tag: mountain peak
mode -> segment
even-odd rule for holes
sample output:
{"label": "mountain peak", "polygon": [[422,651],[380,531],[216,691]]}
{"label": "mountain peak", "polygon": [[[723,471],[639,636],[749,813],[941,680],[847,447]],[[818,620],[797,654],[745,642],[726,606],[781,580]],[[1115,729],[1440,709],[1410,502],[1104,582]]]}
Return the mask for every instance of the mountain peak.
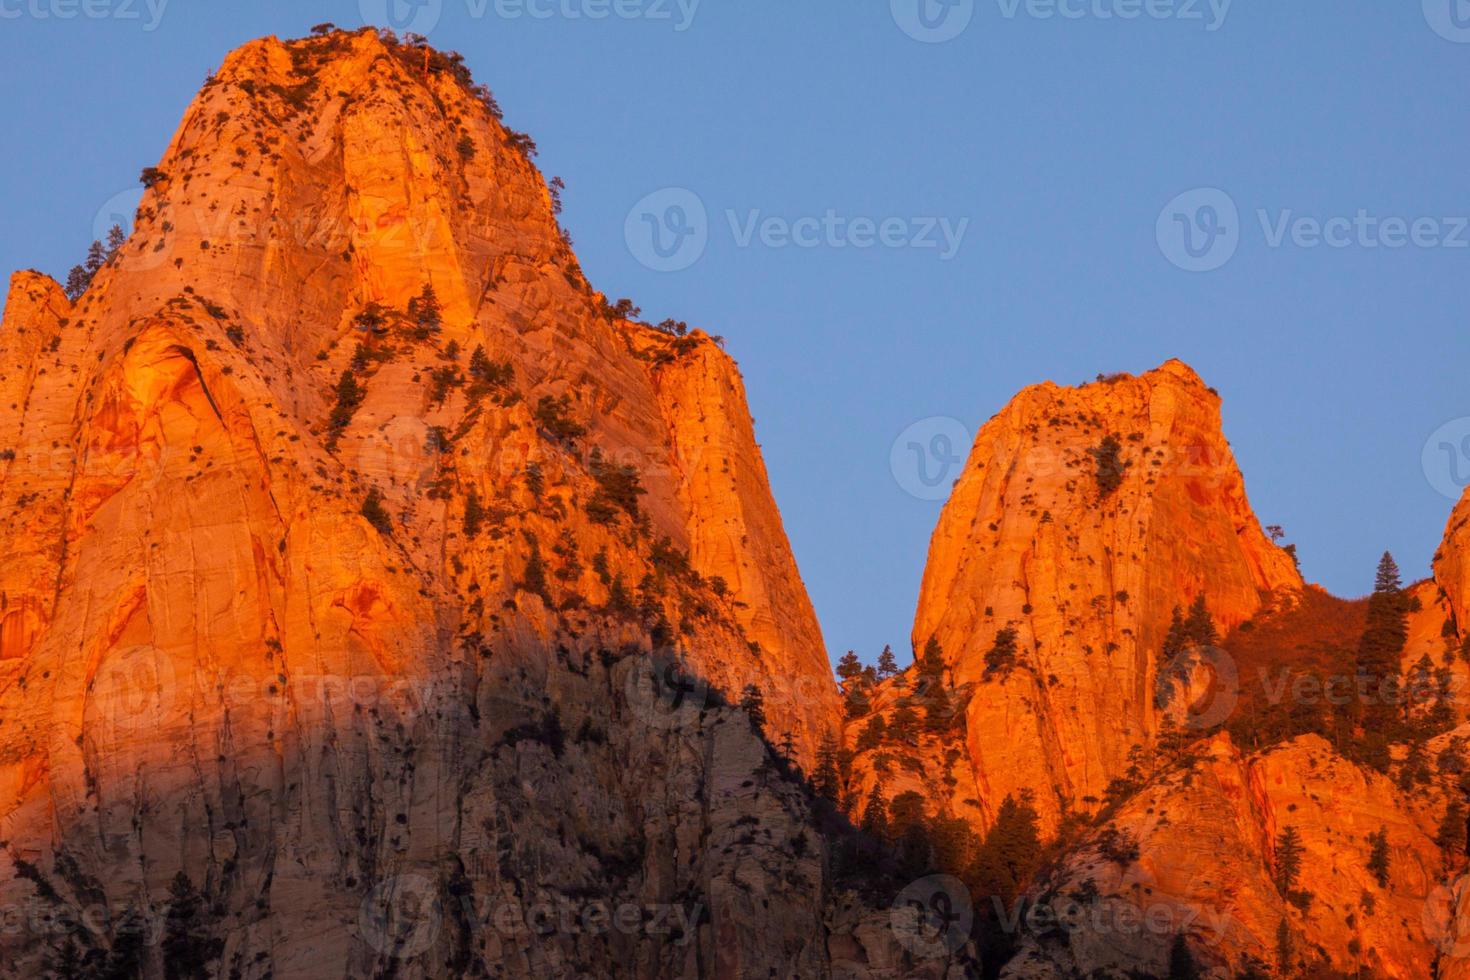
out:
{"label": "mountain peak", "polygon": [[[974,766],[992,809],[1009,793],[1035,786],[1043,815],[1054,818],[1086,797],[1100,798],[1109,780],[1121,773],[1132,745],[1149,743],[1165,719],[1153,703],[1150,685],[1172,610],[1203,596],[1216,625],[1225,630],[1254,616],[1272,592],[1299,590],[1304,585],[1291,557],[1267,538],[1246,499],[1244,483],[1222,431],[1218,400],[1189,367],[1177,359],[1141,376],[1115,375],[1073,389],[1044,384],[1025,391],[983,427],[933,535],[914,627],[915,650],[937,640],[958,681],[980,686],[966,714]],[[998,670],[991,651],[1002,631],[1012,631],[1016,662]],[[1054,702],[1088,707],[1059,712],[1044,707]]]}

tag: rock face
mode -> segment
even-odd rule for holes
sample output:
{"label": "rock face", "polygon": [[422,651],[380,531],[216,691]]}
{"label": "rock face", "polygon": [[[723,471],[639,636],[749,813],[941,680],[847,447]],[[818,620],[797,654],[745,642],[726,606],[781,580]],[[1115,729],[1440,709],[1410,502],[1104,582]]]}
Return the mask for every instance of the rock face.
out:
{"label": "rock face", "polygon": [[[1323,628],[1323,618],[1363,608],[1304,586],[1289,554],[1269,542],[1246,501],[1242,480],[1220,431],[1218,400],[1186,366],[1171,362],[1140,377],[1115,377],[1073,390],[1044,385],[1026,390],[984,427],[934,535],[913,637],[916,651],[937,641],[947,670],[939,681],[964,708],[961,722],[862,747],[871,714],[849,722],[859,806],[881,783],[889,798],[910,791],[984,832],[1004,798],[1031,799],[1058,857],[1029,888],[1016,918],[999,917],[1014,953],[1000,974],[1007,978],[1169,976],[1171,949],[1180,937],[1209,976],[1276,975],[1418,977],[1465,975],[1465,855],[1453,846],[1451,802],[1464,794],[1466,725],[1421,746],[1395,745],[1385,774],[1348,758],[1318,734],[1276,740],[1258,752],[1243,752],[1219,726],[1242,721],[1231,709],[1249,703],[1249,717],[1312,716],[1323,703],[1321,688],[1298,687],[1297,679],[1351,667],[1361,622],[1346,636]],[[1402,670],[1430,664],[1454,693],[1443,724],[1464,723],[1463,520],[1452,520],[1431,581],[1409,586]],[[1202,596],[1222,642],[1181,656],[1163,651],[1173,612]],[[865,703],[892,726],[897,709],[926,701],[922,664],[871,690]],[[1000,630],[1014,635],[1014,650],[997,640]]]}
{"label": "rock face", "polygon": [[[1268,541],[1248,504],[1240,474],[1221,432],[1218,399],[1186,365],[1174,360],[1140,377],[1118,376],[1073,389],[1044,384],[1025,390],[983,427],[933,536],[914,627],[915,650],[936,639],[958,685],[976,684],[965,718],[969,755],[987,819],[1006,796],[1030,788],[1047,825],[1054,826],[1064,807],[1087,808],[1125,768],[1131,748],[1150,746],[1165,716],[1154,698],[1159,655],[1172,610],[1204,595],[1214,621],[1224,630],[1252,617],[1274,593],[1290,593],[1303,585],[1291,557]],[[1014,629],[1018,651],[1014,670],[987,670],[987,654],[1005,629]],[[1108,438],[1116,439],[1116,455],[1104,449]]]}
{"label": "rock face", "polygon": [[[827,843],[812,827],[808,793],[781,774],[766,741],[783,741],[804,766],[835,723],[837,699],[821,638],[770,495],[735,366],[703,333],[674,337],[622,317],[589,288],[556,223],[556,200],[489,96],[454,59],[366,31],[288,43],[265,38],[234,52],[195,100],[150,180],[132,235],[74,304],[44,275],[15,276],[0,332],[0,799],[0,903],[32,913],[29,928],[0,933],[0,974],[22,976],[82,960],[160,973],[162,914],[181,871],[208,910],[201,945],[220,974],[248,978],[345,975],[666,976],[869,975],[870,966],[939,977],[946,962],[916,963],[859,901],[829,903]],[[734,701],[748,685],[765,693],[764,736]]]}
{"label": "rock face", "polygon": [[[1316,961],[1349,976],[1360,969],[1385,978],[1428,977],[1445,934],[1432,909],[1447,892],[1441,882],[1448,868],[1435,838],[1444,800],[1438,792],[1407,798],[1389,779],[1345,761],[1322,739],[1309,735],[1251,757],[1243,757],[1223,734],[1196,747],[1189,757],[1129,799],[1100,831],[1073,850],[1061,869],[1039,885],[1030,928],[1023,933],[1022,953],[1005,968],[1010,978],[1066,976],[1097,969],[1141,969],[1152,975],[1167,976],[1170,947],[1176,935],[1184,935],[1201,966],[1234,977],[1251,961],[1277,965],[1279,933],[1284,927],[1299,960]],[[1273,879],[1281,859],[1279,841],[1289,827],[1302,841],[1301,870],[1293,889],[1311,900],[1303,908],[1287,900]],[[1373,835],[1382,832],[1388,841],[1390,880],[1381,884],[1370,868]],[[1111,834],[1137,844],[1137,860],[1119,859]]]}

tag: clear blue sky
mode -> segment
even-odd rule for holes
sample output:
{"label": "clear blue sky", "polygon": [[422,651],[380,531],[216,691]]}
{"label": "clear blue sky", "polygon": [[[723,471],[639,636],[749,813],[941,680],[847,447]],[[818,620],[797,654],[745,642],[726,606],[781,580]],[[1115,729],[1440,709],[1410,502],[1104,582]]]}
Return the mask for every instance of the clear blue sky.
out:
{"label": "clear blue sky", "polygon": [[[1207,0],[1191,5],[1202,19],[1098,16],[1130,8],[1129,0],[1062,0],[1080,18],[1034,16],[1054,7],[1001,0],[962,0],[944,22],[934,0],[924,28],[913,0],[703,0],[688,21],[677,0],[499,0],[420,0],[437,19],[429,40],[460,52],[505,106],[509,123],[537,138],[544,172],[567,179],[565,220],[595,286],[637,300],[651,320],[672,315],[726,336],[743,369],[777,498],[834,658],[852,646],[870,659],[887,642],[905,650],[927,543],[941,504],[908,495],[890,470],[891,443],[916,420],[951,416],[972,430],[1025,384],[1147,369],[1174,355],[1189,361],[1225,398],[1225,423],[1262,521],[1285,525],[1310,577],[1343,594],[1367,591],[1378,554],[1390,547],[1411,577],[1425,575],[1452,503],[1426,479],[1420,450],[1441,424],[1470,415],[1470,334],[1464,319],[1470,248],[1383,245],[1376,231],[1348,230],[1345,248],[1271,242],[1256,214],[1414,220],[1469,216],[1470,46],[1437,34],[1418,1],[1238,0],[1221,23]],[[105,17],[61,19],[82,0],[0,0],[0,125],[9,138],[0,162],[0,268],[37,267],[59,276],[84,253],[97,209],[160,156],[188,100],[230,48],[261,34],[301,35],[316,21],[361,26],[360,3],[168,1],[157,19],[145,0],[86,0]],[[969,222],[956,255],[942,248],[854,247],[852,230],[809,248],[782,245],[778,228],[743,239],[752,212],[783,218],[891,219],[893,240],[922,232],[925,217]],[[639,200],[669,186],[690,189],[707,212],[707,247],[688,268],[663,272],[637,237]],[[1229,216],[1192,198],[1159,219],[1173,197],[1199,187],[1223,189],[1240,216],[1205,262],[1232,256],[1214,272],[1183,271],[1192,260],[1168,234],[1180,213],[1200,246]],[[1451,220],[1419,234],[1470,242]],[[915,41],[911,33],[963,31],[943,44]],[[1133,0],[1138,8],[1169,13],[1168,0]],[[1461,33],[1443,1],[1442,33]],[[647,212],[671,219],[665,194]],[[599,8],[637,15],[591,19]]]}

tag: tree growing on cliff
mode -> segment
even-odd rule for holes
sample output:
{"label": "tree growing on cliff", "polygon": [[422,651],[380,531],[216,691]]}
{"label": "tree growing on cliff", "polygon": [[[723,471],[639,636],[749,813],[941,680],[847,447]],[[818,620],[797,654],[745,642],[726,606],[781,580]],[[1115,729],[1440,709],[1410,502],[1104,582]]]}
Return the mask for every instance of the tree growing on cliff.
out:
{"label": "tree growing on cliff", "polygon": [[1276,938],[1276,955],[1278,971],[1280,975],[1288,977],[1294,975],[1296,966],[1295,943],[1288,919],[1282,918],[1279,923]]}
{"label": "tree growing on cliff", "polygon": [[170,898],[166,913],[164,937],[162,941],[163,965],[166,980],[207,980],[210,976],[209,964],[221,954],[223,942],[210,938],[203,899],[186,873],[181,870],[172,881],[169,891]]}
{"label": "tree growing on cliff", "polygon": [[106,261],[112,261],[126,242],[126,234],[120,225],[115,224],[108,230],[106,245]]}
{"label": "tree growing on cliff", "polygon": [[1289,896],[1296,888],[1302,865],[1303,847],[1299,833],[1294,826],[1286,826],[1277,837],[1273,879],[1279,892],[1284,896]]}
{"label": "tree growing on cliff", "polygon": [[877,664],[877,674],[880,680],[886,679],[895,676],[898,672],[895,655],[890,645],[886,645],[879,656]]}
{"label": "tree growing on cliff", "polygon": [[856,745],[856,751],[861,752],[880,747],[884,741],[887,733],[886,723],[882,715],[874,715],[864,726],[859,735]]}
{"label": "tree growing on cliff", "polygon": [[946,667],[942,648],[936,637],[932,636],[926,641],[922,654],[917,660],[917,669],[920,677],[937,680],[942,677]]}
{"label": "tree growing on cliff", "polygon": [[374,487],[367,495],[361,506],[361,515],[376,529],[382,534],[391,535],[392,531],[392,523],[391,518],[382,502],[382,494]]}
{"label": "tree growing on cliff", "polygon": [[1381,889],[1387,889],[1390,881],[1390,857],[1389,842],[1385,825],[1380,830],[1369,834],[1368,839],[1370,846],[1370,855],[1366,866]]}
{"label": "tree growing on cliff", "polygon": [[839,747],[833,735],[828,731],[819,744],[812,781],[813,788],[818,795],[835,803],[839,798],[841,791],[838,763]]}
{"label": "tree growing on cliff", "polygon": [[1397,682],[1401,657],[1407,641],[1408,601],[1401,584],[1399,569],[1391,554],[1386,551],[1378,564],[1374,590],[1369,600],[1366,627],[1360,639],[1356,661],[1356,669],[1365,698],[1362,718],[1365,729],[1389,738],[1398,726]]}
{"label": "tree growing on cliff", "polygon": [[74,265],[70,271],[64,288],[64,292],[68,299],[74,302],[84,294],[89,286],[91,278],[82,265]]}
{"label": "tree growing on cliff", "polygon": [[1177,605],[1173,608],[1170,625],[1161,652],[1163,662],[1168,663],[1181,654],[1187,649],[1189,638],[1182,609]]}
{"label": "tree growing on cliff", "polygon": [[467,537],[473,538],[478,534],[485,516],[485,512],[476,492],[471,489],[466,500],[463,525],[464,532]]}
{"label": "tree growing on cliff", "polygon": [[1104,501],[1120,488],[1129,464],[1122,459],[1122,443],[1115,434],[1108,434],[1100,444],[1089,451],[1094,461],[1096,482],[1099,502]]}
{"label": "tree growing on cliff", "polygon": [[432,284],[426,282],[419,295],[410,299],[407,306],[407,312],[412,325],[411,336],[417,340],[425,340],[442,329],[442,308]]}
{"label": "tree growing on cliff", "polygon": [[[977,850],[975,858],[965,876],[978,897],[983,896],[998,900],[1002,908],[1009,908],[1025,888],[1041,865],[1041,851],[1038,815],[1028,794],[1023,794],[1020,799],[1008,795],[997,810],[994,824]],[[979,902],[981,906],[990,906],[989,911],[997,911],[993,903]]]}
{"label": "tree growing on cliff", "polygon": [[1464,803],[1458,796],[1452,796],[1437,832],[1436,841],[1444,853],[1446,860],[1457,868],[1463,862],[1467,854],[1467,818],[1467,811]]}
{"label": "tree growing on cliff", "polygon": [[987,682],[997,678],[1004,681],[1017,664],[1017,631],[1012,627],[1007,627],[997,631],[992,648],[985,654],[985,669],[983,680]]}
{"label": "tree growing on cliff", "polygon": [[1188,616],[1184,623],[1184,630],[1188,641],[1197,647],[1215,646],[1219,639],[1218,632],[1209,613],[1205,595],[1202,591],[1192,603]]}
{"label": "tree growing on cliff", "polygon": [[885,798],[883,785],[880,781],[874,788],[864,808],[860,822],[860,830],[877,840],[887,840],[890,832],[887,802]]}
{"label": "tree growing on cliff", "polygon": [[1203,976],[1195,962],[1183,933],[1175,935],[1170,951],[1168,980],[1199,980]]}
{"label": "tree growing on cliff", "polygon": [[763,735],[766,722],[763,692],[756,686],[752,684],[744,686],[739,706],[747,715],[751,730]]}
{"label": "tree growing on cliff", "polygon": [[335,451],[340,437],[349,425],[354,413],[365,397],[365,393],[350,369],[344,369],[335,388],[335,402],[328,419],[328,432],[326,443],[327,451]]}

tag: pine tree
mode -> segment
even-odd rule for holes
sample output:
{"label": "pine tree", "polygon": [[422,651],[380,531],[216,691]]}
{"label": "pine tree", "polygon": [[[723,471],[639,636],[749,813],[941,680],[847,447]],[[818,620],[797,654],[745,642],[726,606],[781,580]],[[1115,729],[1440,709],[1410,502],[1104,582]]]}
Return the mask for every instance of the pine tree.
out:
{"label": "pine tree", "polygon": [[881,781],[874,788],[864,808],[860,822],[860,830],[879,840],[887,840],[890,832],[887,805]]}
{"label": "pine tree", "polygon": [[140,976],[146,952],[147,924],[144,918],[135,907],[129,905],[119,917],[113,931],[110,947],[102,975],[109,980],[127,980]]}
{"label": "pine tree", "polygon": [[1218,643],[1218,633],[1208,610],[1205,597],[1202,592],[1192,604],[1184,626],[1185,634],[1189,641],[1198,647],[1212,646]]}
{"label": "pine tree", "polygon": [[896,844],[900,866],[904,875],[915,877],[922,875],[931,868],[931,847],[928,821],[923,796],[917,792],[911,790],[899,794],[889,805],[889,831]]}
{"label": "pine tree", "polygon": [[747,715],[752,731],[763,734],[766,721],[763,692],[753,684],[744,688],[739,706]]}
{"label": "pine tree", "polygon": [[1173,609],[1170,626],[1161,653],[1161,658],[1166,663],[1174,659],[1186,650],[1189,640],[1181,607],[1177,605]]}
{"label": "pine tree", "polygon": [[412,336],[416,339],[423,340],[440,331],[442,326],[441,306],[432,284],[426,283],[419,295],[410,299],[407,308],[409,316],[414,325]]}
{"label": "pine tree", "polygon": [[887,726],[882,714],[872,717],[861,731],[855,748],[860,752],[879,747],[885,739],[887,734]]}
{"label": "pine tree", "polygon": [[1386,889],[1389,884],[1390,853],[1386,826],[1377,831],[1369,834],[1370,852],[1367,868],[1374,877],[1380,888]]}
{"label": "pine tree", "polygon": [[335,390],[336,401],[329,416],[327,446],[329,450],[335,449],[339,438],[349,424],[357,408],[363,400],[365,393],[350,369],[344,369]]}
{"label": "pine tree", "polygon": [[1443,819],[1439,825],[1436,841],[1444,853],[1447,860],[1457,865],[1464,859],[1467,853],[1467,811],[1465,805],[1458,796],[1452,796]]}
{"label": "pine tree", "polygon": [[838,759],[839,749],[835,738],[829,731],[820,742],[816,758],[816,766],[812,780],[813,788],[818,795],[834,802],[838,799],[841,789],[838,768]]}
{"label": "pine tree", "polygon": [[1299,833],[1294,826],[1288,826],[1277,836],[1274,880],[1279,892],[1285,897],[1295,890],[1302,864],[1303,847]]}
{"label": "pine tree", "polygon": [[1041,865],[1041,848],[1038,815],[1028,796],[1023,795],[1020,800],[1008,795],[997,810],[995,821],[978,850],[967,875],[978,894],[999,899],[1003,906],[1009,907],[1025,888]]}
{"label": "pine tree", "polygon": [[167,909],[162,949],[166,980],[209,980],[208,963],[216,956],[203,919],[203,900],[186,873],[180,870],[169,887],[170,900]]}
{"label": "pine tree", "polygon": [[1202,975],[1191,954],[1184,934],[1180,933],[1175,935],[1170,952],[1168,980],[1200,980]]}
{"label": "pine tree", "polygon": [[1363,717],[1364,727],[1383,736],[1391,736],[1398,719],[1396,690],[1400,659],[1407,641],[1407,603],[1402,589],[1398,568],[1390,553],[1385,552],[1378,566],[1374,590],[1369,600],[1366,626],[1359,643],[1356,668],[1366,695]]}
{"label": "pine tree", "polygon": [[1288,920],[1282,918],[1278,926],[1276,944],[1277,964],[1279,973],[1283,976],[1293,976],[1295,971],[1295,945]]}
{"label": "pine tree", "polygon": [[82,265],[76,265],[70,270],[64,290],[67,297],[74,302],[84,294],[89,286],[91,278]]}
{"label": "pine tree", "polygon": [[383,505],[381,493],[375,488],[370,490],[361,507],[361,515],[376,529],[383,534],[392,534],[392,522],[389,514]]}
{"label": "pine tree", "polygon": [[985,657],[986,666],[983,679],[989,681],[998,675],[1002,682],[1016,666],[1017,658],[1017,631],[1012,627],[1007,627],[996,632],[993,646],[987,653]]}
{"label": "pine tree", "polygon": [[926,642],[923,653],[917,662],[918,672],[921,677],[938,679],[942,676],[946,668],[942,648],[935,637],[931,636]]}
{"label": "pine tree", "polygon": [[127,237],[120,225],[114,224],[108,231],[106,246],[106,261],[112,261],[125,243]]}
{"label": "pine tree", "polygon": [[901,704],[894,712],[888,727],[888,736],[892,741],[911,745],[916,742],[918,731],[918,717],[913,708],[906,704]]}
{"label": "pine tree", "polygon": [[863,672],[863,665],[853,650],[849,650],[840,659],[836,671],[838,677],[843,683],[844,688],[848,682],[861,678]]}
{"label": "pine tree", "polygon": [[952,703],[948,691],[937,681],[926,694],[925,703],[925,727],[927,731],[937,734],[947,730],[953,721],[954,713]]}
{"label": "pine tree", "polygon": [[476,492],[472,490],[468,495],[466,501],[463,526],[465,535],[472,538],[478,534],[484,519],[485,513]]}
{"label": "pine tree", "polygon": [[895,655],[890,645],[886,645],[878,658],[877,671],[879,679],[886,679],[899,673]]}
{"label": "pine tree", "polygon": [[1099,503],[1109,497],[1121,486],[1129,464],[1121,458],[1122,444],[1116,435],[1108,434],[1098,446],[1088,451],[1094,460]]}
{"label": "pine tree", "polygon": [[94,275],[105,263],[107,257],[103,245],[100,241],[94,240],[89,249],[85,263],[85,267],[89,277]]}

